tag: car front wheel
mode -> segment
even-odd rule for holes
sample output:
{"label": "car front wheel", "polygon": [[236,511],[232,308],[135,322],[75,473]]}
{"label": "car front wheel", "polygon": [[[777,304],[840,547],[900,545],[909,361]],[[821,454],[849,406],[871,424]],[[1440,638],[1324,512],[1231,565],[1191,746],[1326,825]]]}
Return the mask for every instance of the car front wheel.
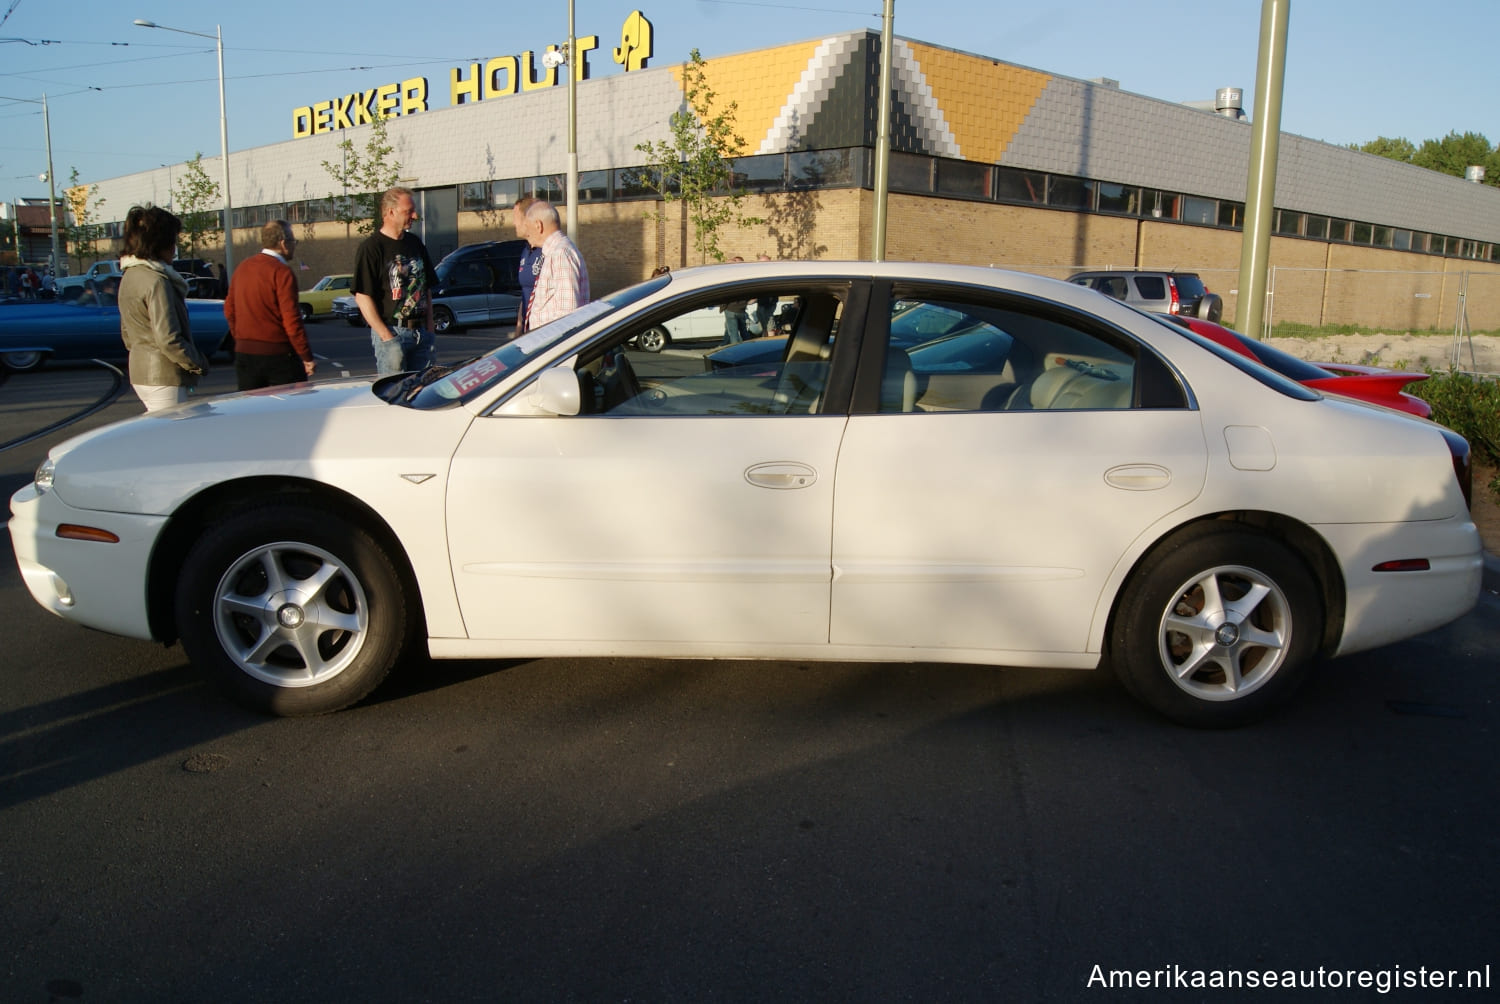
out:
{"label": "car front wheel", "polygon": [[238,701],[258,711],[287,716],[320,714],[337,710],[366,697],[396,665],[418,633],[415,612],[405,594],[400,576],[378,541],[360,527],[305,506],[277,502],[246,509],[211,527],[190,550],[177,583],[176,610],[179,633],[189,658]]}
{"label": "car front wheel", "polygon": [[1187,528],[1149,555],[1128,580],[1112,625],[1109,654],[1115,673],[1134,696],[1172,720],[1195,727],[1233,727],[1260,719],[1285,702],[1300,684],[1313,660],[1323,628],[1324,609],[1313,576],[1295,554],[1271,536],[1228,523],[1216,522]]}
{"label": "car front wheel", "polygon": [[443,306],[433,306],[433,321],[434,333],[441,334],[451,331],[454,326],[454,316],[448,308]]}
{"label": "car front wheel", "polygon": [[656,326],[642,333],[636,339],[638,347],[643,351],[650,353],[657,353],[662,351],[670,341],[668,333],[664,327]]}

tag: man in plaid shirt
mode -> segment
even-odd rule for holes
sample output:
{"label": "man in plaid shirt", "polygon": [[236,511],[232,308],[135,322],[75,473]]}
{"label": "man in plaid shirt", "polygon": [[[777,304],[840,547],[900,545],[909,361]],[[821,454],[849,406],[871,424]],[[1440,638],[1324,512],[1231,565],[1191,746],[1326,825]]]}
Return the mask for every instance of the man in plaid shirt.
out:
{"label": "man in plaid shirt", "polygon": [[530,331],[562,316],[589,302],[589,281],[586,266],[577,248],[560,228],[560,219],[556,208],[543,199],[530,204],[526,212],[526,238],[532,246],[541,250],[544,260],[530,300],[525,328]]}

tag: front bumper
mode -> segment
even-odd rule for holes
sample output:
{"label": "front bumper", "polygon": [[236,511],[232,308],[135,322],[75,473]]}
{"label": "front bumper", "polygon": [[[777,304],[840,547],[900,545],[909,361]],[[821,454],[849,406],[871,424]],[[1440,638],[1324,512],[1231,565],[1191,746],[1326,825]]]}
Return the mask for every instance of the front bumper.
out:
{"label": "front bumper", "polygon": [[[39,494],[33,483],[19,490],[11,499],[10,533],[19,568],[29,592],[40,605],[60,617],[106,632],[151,641],[147,599],[147,579],[150,556],[167,517],[73,509],[51,491]],[[115,544],[58,537],[56,528],[65,523],[108,530],[120,539]]]}

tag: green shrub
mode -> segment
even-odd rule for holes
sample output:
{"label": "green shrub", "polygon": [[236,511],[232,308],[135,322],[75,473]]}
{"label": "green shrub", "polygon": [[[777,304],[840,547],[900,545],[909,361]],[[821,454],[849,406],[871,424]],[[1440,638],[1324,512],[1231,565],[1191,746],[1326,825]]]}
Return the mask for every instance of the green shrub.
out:
{"label": "green shrub", "polygon": [[1430,379],[1409,387],[1408,391],[1427,401],[1433,408],[1432,419],[1464,436],[1470,443],[1476,455],[1492,465],[1500,464],[1500,381],[1459,372],[1431,372]]}

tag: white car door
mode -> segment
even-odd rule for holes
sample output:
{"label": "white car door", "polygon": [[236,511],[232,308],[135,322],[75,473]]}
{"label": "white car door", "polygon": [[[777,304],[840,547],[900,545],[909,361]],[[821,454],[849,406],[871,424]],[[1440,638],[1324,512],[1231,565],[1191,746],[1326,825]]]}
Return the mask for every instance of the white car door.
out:
{"label": "white car door", "polygon": [[[1008,367],[982,361],[996,383],[980,410],[924,412],[921,397],[955,372],[962,353],[945,351],[943,371],[908,378],[906,401],[889,394],[880,414],[854,416],[844,438],[837,472],[831,641],[836,644],[936,647],[975,652],[1083,652],[1103,584],[1132,543],[1149,525],[1198,496],[1208,461],[1198,412],[1185,406],[1132,407],[1134,385],[1145,367],[1165,372],[1156,359],[1129,359],[1129,351],[1047,319],[960,303],[974,315],[977,329],[963,336],[988,353],[1000,335],[1013,340]],[[917,360],[925,354],[919,346],[905,356]]]}
{"label": "white car door", "polygon": [[701,361],[613,349],[594,363],[584,363],[587,413],[566,417],[495,414],[474,421],[451,464],[447,510],[453,576],[467,632],[472,639],[553,641],[556,650],[614,642],[647,642],[688,655],[754,654],[783,645],[827,645],[834,473],[847,416],[816,413],[817,390],[827,370],[825,346],[837,307],[830,295],[820,330],[808,334],[810,361],[703,371]]}

